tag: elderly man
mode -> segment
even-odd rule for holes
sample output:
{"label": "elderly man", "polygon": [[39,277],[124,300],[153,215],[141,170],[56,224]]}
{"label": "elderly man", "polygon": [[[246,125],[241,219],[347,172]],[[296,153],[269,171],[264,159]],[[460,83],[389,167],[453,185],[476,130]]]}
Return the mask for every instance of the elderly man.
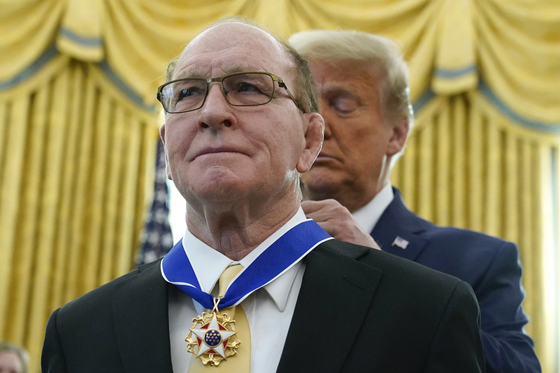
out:
{"label": "elderly man", "polygon": [[43,372],[238,372],[483,372],[482,348],[477,322],[478,310],[472,289],[463,281],[377,250],[334,240],[312,220],[306,220],[300,204],[299,174],[308,171],[320,150],[323,136],[323,119],[317,112],[317,100],[309,65],[295,51],[252,23],[235,19],[215,23],[190,42],[168,72],[168,81],[157,91],[167,115],[160,132],[166,148],[168,178],[172,179],[187,203],[187,232],[161,262],[149,264],[72,302],[53,313],[48,324],[42,360]]}
{"label": "elderly man", "polygon": [[386,38],[355,31],[317,31],[300,32],[290,37],[290,43],[309,61],[319,86],[321,115],[325,118],[325,138],[322,150],[311,170],[303,176],[305,198],[319,202],[305,202],[303,206],[306,213],[337,239],[373,246],[372,237],[376,239],[382,250],[452,275],[469,283],[473,288],[480,304],[483,342],[487,372],[539,372],[540,368],[531,339],[522,329],[528,320],[521,307],[524,295],[521,285],[521,269],[516,245],[502,240],[466,230],[438,227],[420,218],[406,208],[397,189],[391,187],[389,176],[391,167],[402,151],[413,121],[409,100],[406,65],[396,44]]}

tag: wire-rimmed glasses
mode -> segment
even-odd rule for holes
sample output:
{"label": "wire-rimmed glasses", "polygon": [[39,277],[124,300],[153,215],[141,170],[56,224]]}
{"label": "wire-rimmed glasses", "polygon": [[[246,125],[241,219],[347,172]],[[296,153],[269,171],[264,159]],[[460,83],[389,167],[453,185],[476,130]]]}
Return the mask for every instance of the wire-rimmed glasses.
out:
{"label": "wire-rimmed glasses", "polygon": [[295,103],[298,108],[304,112],[282,79],[274,74],[266,72],[242,72],[227,75],[215,78],[185,78],[170,81],[158,87],[157,98],[162,104],[165,111],[170,114],[187,112],[199,109],[204,105],[209,89],[210,83],[217,82],[221,82],[221,90],[228,103],[233,106],[255,106],[267,104],[272,100],[275,92],[275,82],[278,82],[278,86],[284,88],[291,99]]}

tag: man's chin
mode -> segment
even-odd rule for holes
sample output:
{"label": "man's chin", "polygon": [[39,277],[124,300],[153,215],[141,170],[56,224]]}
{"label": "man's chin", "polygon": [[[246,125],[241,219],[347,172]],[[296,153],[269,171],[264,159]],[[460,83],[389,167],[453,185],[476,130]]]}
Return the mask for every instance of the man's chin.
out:
{"label": "man's chin", "polygon": [[308,172],[304,173],[301,177],[304,183],[313,187],[314,188],[324,187],[329,185],[334,186],[338,185],[348,176],[344,169],[332,165],[314,164],[312,168]]}
{"label": "man's chin", "polygon": [[341,188],[342,182],[340,178],[327,176],[336,176],[334,175],[306,175],[306,177],[302,177],[302,189],[305,200],[320,200],[334,197]]}

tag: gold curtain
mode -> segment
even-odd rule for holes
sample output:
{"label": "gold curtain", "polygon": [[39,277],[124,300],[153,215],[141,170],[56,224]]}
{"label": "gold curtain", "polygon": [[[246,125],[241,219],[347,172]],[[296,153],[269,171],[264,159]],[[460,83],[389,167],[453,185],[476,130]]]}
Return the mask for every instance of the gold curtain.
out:
{"label": "gold curtain", "polygon": [[560,267],[560,88],[560,5],[554,1],[477,0],[283,0],[272,2],[261,0],[86,0],[0,0],[0,211],[0,290],[0,338],[27,346],[32,356],[32,372],[37,370],[46,318],[54,308],[131,269],[145,213],[151,197],[157,129],[160,120],[154,95],[168,61],[179,53],[184,45],[206,25],[226,15],[238,14],[253,18],[284,37],[301,30],[317,28],[362,30],[391,37],[401,45],[410,68],[411,92],[418,120],[404,155],[395,167],[393,178],[410,208],[436,223],[474,229],[517,242],[520,248],[527,297],[524,306],[532,319],[527,329],[534,338],[545,373],[560,367],[554,330],[558,330],[557,286],[550,279]]}

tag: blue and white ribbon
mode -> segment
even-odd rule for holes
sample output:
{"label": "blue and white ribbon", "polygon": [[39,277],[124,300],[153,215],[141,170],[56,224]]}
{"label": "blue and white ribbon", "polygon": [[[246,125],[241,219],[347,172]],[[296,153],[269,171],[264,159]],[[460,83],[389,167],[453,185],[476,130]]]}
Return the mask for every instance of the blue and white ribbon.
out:
{"label": "blue and white ribbon", "polygon": [[[256,258],[250,265],[246,267],[230,285],[219,304],[219,308],[223,308],[237,305],[253,292],[273,281],[297,263],[319,244],[333,238],[315,222],[309,219],[295,226],[279,238]],[[161,269],[164,279],[168,282],[175,285],[207,309],[212,309],[214,305],[213,301],[214,297],[202,290],[192,266],[180,240],[163,259],[161,263]]]}

